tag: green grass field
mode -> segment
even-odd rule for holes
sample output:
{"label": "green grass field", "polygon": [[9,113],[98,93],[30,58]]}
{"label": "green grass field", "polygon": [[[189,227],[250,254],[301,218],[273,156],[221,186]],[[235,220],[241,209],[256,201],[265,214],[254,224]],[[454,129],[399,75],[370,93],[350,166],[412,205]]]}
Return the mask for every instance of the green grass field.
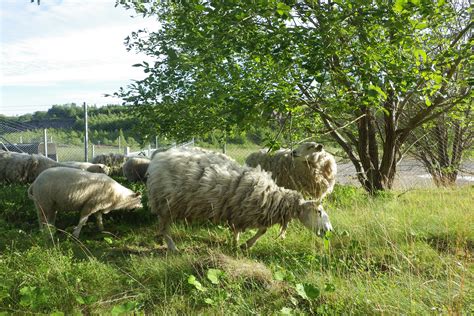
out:
{"label": "green grass field", "polygon": [[[0,189],[0,314],[18,314],[41,313],[58,315],[65,314],[99,314],[146,313],[173,315],[193,314],[218,315],[295,315],[308,314],[335,315],[408,314],[412,315],[435,314],[472,314],[474,307],[474,270],[473,261],[474,239],[474,212],[472,205],[473,187],[444,190],[418,190],[399,194],[395,192],[371,199],[354,187],[338,187],[325,204],[335,230],[328,242],[318,238],[294,221],[289,227],[286,239],[276,239],[279,227],[274,227],[248,252],[232,249],[230,233],[226,228],[209,224],[197,225],[176,224],[171,231],[181,253],[169,255],[156,237],[157,220],[145,209],[132,212],[112,212],[104,216],[105,232],[98,232],[93,219],[83,230],[80,241],[70,235],[79,215],[72,213],[58,214],[57,232],[39,232],[34,207],[26,194],[27,185],[2,185]],[[135,190],[144,191],[144,186],[125,184]]]}

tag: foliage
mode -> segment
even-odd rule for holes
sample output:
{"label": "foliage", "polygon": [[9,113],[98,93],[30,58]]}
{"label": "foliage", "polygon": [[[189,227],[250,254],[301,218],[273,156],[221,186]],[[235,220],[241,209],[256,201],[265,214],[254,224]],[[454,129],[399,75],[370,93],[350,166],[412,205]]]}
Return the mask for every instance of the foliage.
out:
{"label": "foliage", "polygon": [[140,29],[125,40],[129,49],[144,53],[153,59],[153,63],[145,62],[134,66],[142,67],[147,76],[116,93],[134,107],[134,111],[142,122],[142,132],[147,133],[154,129],[160,133],[181,139],[189,135],[202,135],[215,130],[229,134],[263,125],[276,127],[276,134],[284,133],[298,139],[306,133],[317,135],[329,132],[355,165],[361,183],[371,193],[391,187],[396,171],[396,156],[413,129],[447,111],[470,93],[468,78],[454,75],[469,64],[472,44],[471,33],[470,8],[468,2],[422,1],[341,1],[329,2],[268,0],[250,3],[246,1],[148,2],[117,2],[142,14],[156,17],[161,23],[161,29],[148,33]]}

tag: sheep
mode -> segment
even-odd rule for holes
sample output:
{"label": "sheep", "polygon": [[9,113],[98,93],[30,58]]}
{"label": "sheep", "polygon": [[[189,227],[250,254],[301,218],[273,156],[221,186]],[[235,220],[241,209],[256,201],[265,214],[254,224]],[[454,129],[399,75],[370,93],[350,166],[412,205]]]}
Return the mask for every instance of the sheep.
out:
{"label": "sheep", "polygon": [[65,162],[61,162],[60,165],[66,167],[70,167],[75,168],[94,173],[100,173],[109,174],[110,170],[111,169],[107,166],[103,164],[98,163],[96,164],[87,162],[67,161]]}
{"label": "sheep", "polygon": [[165,238],[168,249],[172,251],[178,251],[169,233],[169,227],[172,221],[182,219],[187,221],[210,220],[215,223],[227,223],[233,232],[234,238],[233,243],[237,245],[240,233],[249,228],[258,228],[257,233],[240,247],[248,250],[267,230],[267,228],[275,224],[281,224],[280,236],[284,234],[291,219],[297,218],[308,228],[320,236],[332,228],[331,224],[319,201],[310,200],[306,201],[300,192],[279,187],[267,172],[261,170],[260,167],[254,168],[239,165],[236,161],[223,154],[213,152],[199,148],[176,148],[157,154],[151,162],[148,171],[147,190],[151,212],[157,214],[159,218],[159,235]]}
{"label": "sheep", "polygon": [[112,210],[122,209],[129,210],[142,207],[141,198],[140,193],[136,193],[120,184],[105,174],[97,173],[92,173],[78,169],[63,167],[59,167],[46,170],[40,174],[36,180],[32,183],[28,190],[28,197],[34,201],[38,216],[40,229],[47,224],[54,224],[57,212],[72,210],[80,211],[80,219],[78,225],[74,228],[73,235],[78,238],[82,227],[87,221],[90,214],[95,214],[99,230],[103,230],[102,214],[106,214]]}
{"label": "sheep", "polygon": [[260,165],[262,169],[271,172],[273,178],[278,185],[290,189],[297,190],[304,194],[318,200],[322,200],[327,194],[331,193],[334,187],[337,170],[337,165],[334,157],[323,149],[323,145],[312,142],[305,142],[300,145],[294,150],[285,149],[279,150],[274,153],[269,153],[265,150],[250,154],[247,158],[245,163],[249,166],[254,167]]}
{"label": "sheep", "polygon": [[0,182],[13,183],[30,183],[35,180],[38,175],[44,170],[50,168],[59,166],[60,164],[53,160],[41,155],[12,152],[0,151]]}
{"label": "sheep", "polygon": [[147,175],[147,170],[151,159],[146,158],[136,157],[132,157],[127,160],[122,167],[123,171],[123,175],[127,178],[128,181],[135,182],[145,182]]}
{"label": "sheep", "polygon": [[109,153],[111,154],[104,154],[98,155],[93,158],[92,163],[99,164],[97,163],[103,164],[109,167],[110,169],[110,175],[122,175],[122,168],[127,159],[125,155],[119,154]]}

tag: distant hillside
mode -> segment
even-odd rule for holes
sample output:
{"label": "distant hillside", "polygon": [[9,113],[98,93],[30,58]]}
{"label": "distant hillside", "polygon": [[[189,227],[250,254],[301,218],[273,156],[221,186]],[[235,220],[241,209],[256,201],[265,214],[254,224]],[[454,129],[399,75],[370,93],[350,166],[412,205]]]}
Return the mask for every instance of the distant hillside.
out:
{"label": "distant hillside", "polygon": [[[104,144],[115,142],[119,135],[124,137],[133,143],[144,141],[139,133],[133,129],[136,121],[129,112],[129,108],[119,105],[108,105],[101,107],[92,106],[88,108],[88,121],[90,137],[91,141]],[[44,128],[61,130],[66,133],[73,131],[80,135],[84,132],[84,112],[83,107],[74,104],[54,105],[47,111],[38,111],[32,114],[27,114],[15,117],[9,117],[0,115],[0,120],[12,123],[22,123],[15,125],[19,130],[28,128]]]}

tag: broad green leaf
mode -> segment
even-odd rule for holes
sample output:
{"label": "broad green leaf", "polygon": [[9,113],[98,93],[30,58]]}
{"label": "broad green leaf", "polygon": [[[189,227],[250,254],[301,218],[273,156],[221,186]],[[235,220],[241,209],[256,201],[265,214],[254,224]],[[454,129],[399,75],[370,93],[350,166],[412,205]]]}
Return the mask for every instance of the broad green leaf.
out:
{"label": "broad green leaf", "polygon": [[215,284],[219,284],[220,282],[219,280],[222,275],[224,274],[223,271],[222,271],[218,269],[209,269],[207,272],[207,277],[211,282],[211,283]]}
{"label": "broad green leaf", "polygon": [[302,283],[304,284],[298,283],[300,284],[296,284],[295,288],[297,292],[303,299],[310,300],[317,298],[320,294],[320,292],[319,288],[318,288],[313,285],[309,283]]}
{"label": "broad green leaf", "polygon": [[198,290],[202,292],[206,291],[206,288],[202,286],[202,284],[198,281],[194,275],[190,275],[188,278],[188,282],[191,286],[192,285]]}

